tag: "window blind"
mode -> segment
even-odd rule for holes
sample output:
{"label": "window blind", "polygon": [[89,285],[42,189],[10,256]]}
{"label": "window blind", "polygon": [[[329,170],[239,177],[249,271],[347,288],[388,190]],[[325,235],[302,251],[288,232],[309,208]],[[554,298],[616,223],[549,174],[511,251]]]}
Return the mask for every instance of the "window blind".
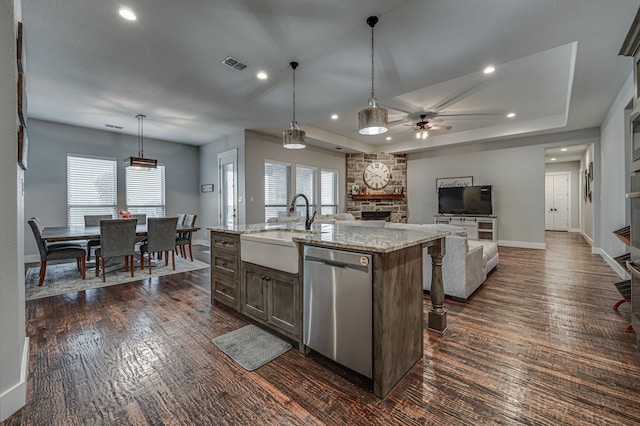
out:
{"label": "window blind", "polygon": [[134,214],[145,214],[149,217],[165,217],[165,166],[159,164],[156,169],[144,170],[126,169],[126,200],[127,210]]}
{"label": "window blind", "polygon": [[330,170],[321,170],[320,189],[321,210],[320,213],[324,215],[327,214],[336,214],[338,209],[338,172]]}
{"label": "window blind", "polygon": [[68,226],[84,225],[84,215],[93,215],[110,214],[115,217],[117,210],[117,163],[116,159],[88,157],[75,155],[67,155],[67,200]]}
{"label": "window blind", "polygon": [[[296,193],[302,193],[308,198],[310,207],[310,215],[315,210],[317,202],[316,201],[316,169],[312,167],[297,165],[296,168]],[[296,200],[296,210],[298,215],[304,216],[306,208],[304,200],[301,197]]]}
{"label": "window blind", "polygon": [[265,209],[265,221],[272,217],[283,216],[287,216],[288,205],[291,195],[291,181],[290,176],[291,168],[290,164],[265,161],[264,181]]}

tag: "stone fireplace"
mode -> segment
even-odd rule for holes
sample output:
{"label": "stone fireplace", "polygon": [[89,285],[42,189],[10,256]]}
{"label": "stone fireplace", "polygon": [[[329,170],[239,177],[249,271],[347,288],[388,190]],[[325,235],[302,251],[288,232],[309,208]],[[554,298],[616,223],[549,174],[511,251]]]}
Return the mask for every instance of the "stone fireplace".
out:
{"label": "stone fireplace", "polygon": [[[368,220],[385,220],[398,223],[405,223],[407,219],[407,197],[406,154],[367,153],[347,154],[347,165],[347,212],[353,214],[357,219]],[[383,189],[375,191],[366,187],[363,176],[364,169],[373,162],[380,162],[387,166],[391,174],[389,182]],[[351,194],[354,185],[367,190],[356,195]]]}

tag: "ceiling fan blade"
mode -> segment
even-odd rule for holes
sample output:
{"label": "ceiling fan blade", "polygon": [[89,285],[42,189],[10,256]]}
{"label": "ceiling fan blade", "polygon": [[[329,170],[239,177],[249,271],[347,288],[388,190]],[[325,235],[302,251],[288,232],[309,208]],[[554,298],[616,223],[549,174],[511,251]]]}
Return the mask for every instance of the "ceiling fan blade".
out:
{"label": "ceiling fan blade", "polygon": [[388,126],[405,125],[403,124],[408,123],[412,120],[409,117],[402,119],[389,122],[388,121]]}
{"label": "ceiling fan blade", "polygon": [[452,128],[452,126],[448,126],[432,125],[434,126],[429,126],[429,130],[451,130]]}
{"label": "ceiling fan blade", "polygon": [[478,113],[471,113],[473,112],[465,113],[464,112],[458,113],[448,113],[445,112],[436,114],[439,117],[446,117],[447,119],[466,118],[493,118],[504,117],[506,113],[500,112]]}

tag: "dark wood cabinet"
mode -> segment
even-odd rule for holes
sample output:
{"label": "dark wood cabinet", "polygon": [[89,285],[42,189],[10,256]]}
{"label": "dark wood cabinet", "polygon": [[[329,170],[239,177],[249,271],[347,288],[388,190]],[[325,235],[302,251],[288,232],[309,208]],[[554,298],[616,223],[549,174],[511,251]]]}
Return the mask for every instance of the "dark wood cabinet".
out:
{"label": "dark wood cabinet", "polygon": [[240,258],[239,245],[239,236],[228,234],[215,232],[211,232],[211,299],[213,305],[218,301],[239,311],[240,280],[239,273]]}
{"label": "dark wood cabinet", "polygon": [[255,319],[263,322],[286,335],[298,339],[300,335],[300,322],[299,317],[300,293],[299,276],[248,263],[242,262],[242,313]]}

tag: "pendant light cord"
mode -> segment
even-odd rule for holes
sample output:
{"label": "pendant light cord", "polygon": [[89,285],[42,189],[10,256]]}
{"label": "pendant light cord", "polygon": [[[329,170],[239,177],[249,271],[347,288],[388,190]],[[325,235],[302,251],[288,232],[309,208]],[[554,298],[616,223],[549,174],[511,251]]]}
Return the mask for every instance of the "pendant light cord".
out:
{"label": "pendant light cord", "polygon": [[296,99],[295,94],[295,85],[296,87],[295,80],[295,68],[293,68],[293,92],[292,90],[293,96],[293,121],[295,124],[295,108],[296,104],[295,99]]}
{"label": "pendant light cord", "polygon": [[371,98],[375,97],[374,96],[374,28],[375,27],[371,26],[371,70],[372,68],[371,77],[372,83]]}

